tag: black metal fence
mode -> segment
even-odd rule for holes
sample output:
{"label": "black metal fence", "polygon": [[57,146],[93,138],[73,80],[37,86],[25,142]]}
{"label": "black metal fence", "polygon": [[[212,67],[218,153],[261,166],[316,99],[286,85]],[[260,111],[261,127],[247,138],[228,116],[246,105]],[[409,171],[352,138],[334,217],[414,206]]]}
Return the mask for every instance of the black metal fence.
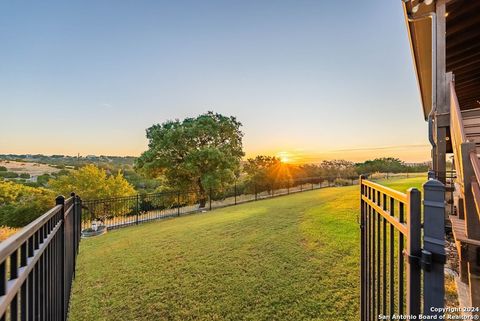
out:
{"label": "black metal fence", "polygon": [[100,221],[110,229],[120,228],[154,220],[205,211],[228,206],[311,190],[340,185],[352,185],[358,183],[358,179],[312,177],[293,180],[279,181],[269,184],[234,185],[220,190],[208,190],[203,195],[197,191],[179,191],[147,194],[105,199],[83,201],[83,212],[82,229],[91,227],[92,220]]}
{"label": "black metal fence", "polygon": [[394,315],[417,319],[422,315],[436,315],[438,319],[442,314],[441,310],[444,306],[444,282],[445,242],[444,232],[445,186],[437,180],[430,180],[424,184],[423,221],[422,226],[422,207],[421,192],[416,189],[409,189],[407,195],[370,181],[362,179],[360,183],[361,197],[361,321],[385,319],[394,319]]}
{"label": "black metal fence", "polygon": [[0,244],[0,320],[67,320],[71,286],[74,276],[76,257],[78,253],[81,229],[81,199],[73,194],[66,200],[62,195],[56,199],[56,206],[12,236]]}

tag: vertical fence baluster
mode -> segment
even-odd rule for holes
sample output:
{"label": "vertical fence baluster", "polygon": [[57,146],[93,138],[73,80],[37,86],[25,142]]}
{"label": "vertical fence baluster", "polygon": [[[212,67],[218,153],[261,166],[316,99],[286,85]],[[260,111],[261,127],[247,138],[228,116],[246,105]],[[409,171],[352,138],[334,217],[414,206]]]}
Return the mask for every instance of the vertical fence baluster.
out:
{"label": "vertical fence baluster", "polygon": [[[397,255],[398,257],[398,294],[397,298],[398,302],[398,310],[400,315],[404,314],[404,258],[403,254],[404,242],[404,235],[398,230],[398,240],[399,238]],[[400,202],[399,205],[399,220],[402,224],[404,221],[404,203]]]}
{"label": "vertical fence baluster", "polygon": [[[386,218],[383,217],[382,222],[382,233],[383,231],[382,239],[382,244],[383,248],[382,255],[382,269],[383,267],[382,274],[383,274],[382,285],[383,292],[382,295],[382,312],[381,310],[382,315],[387,315],[387,223]],[[386,213],[387,209],[387,195],[383,194],[382,208]]]}
{"label": "vertical fence baluster", "polygon": [[140,205],[139,195],[137,193],[136,198],[136,225],[138,225],[139,221]]}
{"label": "vertical fence baluster", "polygon": [[[4,261],[0,263],[0,296],[2,296],[6,294],[7,284],[7,277],[6,262],[6,258]],[[0,316],[0,320],[2,321],[6,320],[6,312]]]}
{"label": "vertical fence baluster", "polygon": [[414,257],[419,258],[421,255],[421,196],[419,190],[413,188],[408,190],[407,195],[408,199],[407,226],[407,234],[408,232],[406,253],[407,259],[407,269],[406,273],[407,281],[407,314],[419,316],[420,312],[420,296],[421,272],[419,263],[411,259]]}
{"label": "vertical fence baluster", "polygon": [[[395,230],[394,226],[390,223],[390,231],[389,235],[390,247],[389,251],[390,259],[389,265],[390,269],[389,274],[390,278],[389,293],[390,294],[389,299],[390,307],[389,311],[390,319],[392,319],[395,311]],[[389,207],[390,216],[395,217],[395,199],[391,197],[390,200],[390,209]]]}

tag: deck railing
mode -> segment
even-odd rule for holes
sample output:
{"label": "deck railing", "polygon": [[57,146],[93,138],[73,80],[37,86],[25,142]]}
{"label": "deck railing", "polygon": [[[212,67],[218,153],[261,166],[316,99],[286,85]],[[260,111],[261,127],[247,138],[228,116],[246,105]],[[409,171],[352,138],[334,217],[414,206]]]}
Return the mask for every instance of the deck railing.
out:
{"label": "deck railing", "polygon": [[442,308],[444,304],[444,267],[445,259],[444,236],[444,185],[436,180],[430,180],[424,184],[425,196],[423,203],[423,229],[422,225],[422,209],[421,192],[413,188],[405,194],[361,178],[360,186],[361,202],[361,321],[368,321],[388,318],[393,319],[394,315],[415,316],[418,320],[419,314],[440,316],[441,312],[431,308]]}
{"label": "deck railing", "polygon": [[81,210],[81,199],[73,194],[67,199],[60,195],[56,200],[56,206],[6,240],[0,243],[0,320],[67,320],[71,288],[80,238]]}
{"label": "deck railing", "polygon": [[456,94],[454,82],[450,82],[450,129],[456,169],[458,174],[457,177],[458,189],[457,216],[451,216],[450,219],[454,236],[459,248],[458,254],[460,263],[460,277],[463,282],[469,285],[469,298],[470,302],[463,303],[472,306],[476,306],[480,305],[480,193],[480,162],[477,152],[475,142],[466,138],[463,119],[459,103]]}
{"label": "deck railing", "polygon": [[[460,108],[456,94],[453,82],[450,82],[450,123],[451,141],[454,154],[458,156],[462,154],[461,149],[461,145],[467,141],[463,124],[461,112]],[[460,161],[456,161],[457,176],[457,180],[463,188],[463,174],[464,176],[463,163]],[[460,158],[456,160],[461,160],[461,156]]]}

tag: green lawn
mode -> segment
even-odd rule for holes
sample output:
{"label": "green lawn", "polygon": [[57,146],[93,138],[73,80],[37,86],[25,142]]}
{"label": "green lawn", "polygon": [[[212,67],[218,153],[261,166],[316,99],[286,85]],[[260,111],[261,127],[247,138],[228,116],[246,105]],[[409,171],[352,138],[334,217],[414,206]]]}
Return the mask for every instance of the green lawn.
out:
{"label": "green lawn", "polygon": [[[359,228],[357,223],[359,200],[358,186],[351,186],[318,190],[220,209],[206,214],[186,216],[112,231],[103,236],[82,241],[69,320],[303,320],[359,320]],[[381,182],[403,191],[410,186],[421,186],[423,177]]]}

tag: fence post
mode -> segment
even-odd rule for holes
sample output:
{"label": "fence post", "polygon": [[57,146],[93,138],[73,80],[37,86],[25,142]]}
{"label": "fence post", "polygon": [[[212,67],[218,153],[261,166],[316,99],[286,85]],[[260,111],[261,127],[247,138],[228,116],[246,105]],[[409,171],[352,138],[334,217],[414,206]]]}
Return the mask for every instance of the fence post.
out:
{"label": "fence post", "polygon": [[445,229],[444,225],[445,221],[444,217],[445,207],[445,186],[439,180],[431,179],[423,185],[424,191],[424,230],[422,260],[422,265],[424,269],[424,300],[423,315],[436,315],[439,317],[444,313],[430,311],[432,307],[439,308],[444,307],[444,266],[446,258],[445,253]]}
{"label": "fence post", "polygon": [[360,268],[361,270],[360,275],[361,273],[361,283],[360,306],[361,310],[360,313],[362,321],[366,321],[366,316],[367,300],[366,296],[367,290],[367,284],[365,263],[366,253],[366,241],[365,243],[366,238],[364,226],[366,220],[365,215],[365,206],[362,197],[365,193],[362,182],[365,177],[361,175],[359,178],[360,192],[360,207],[361,211],[360,222],[361,244],[360,243],[361,249],[361,264]]}
{"label": "fence post", "polygon": [[77,230],[76,226],[77,218],[78,212],[77,214],[78,209],[77,204],[77,200],[76,196],[74,192],[71,193],[72,201],[72,208],[73,212],[72,213],[73,217],[72,222],[73,222],[72,231],[73,237],[72,244],[72,248],[73,270],[73,277],[75,276],[76,256],[76,252],[77,234]]}
{"label": "fence post", "polygon": [[410,188],[407,192],[407,223],[407,240],[405,256],[407,262],[406,271],[407,297],[406,297],[407,315],[414,315],[418,317],[420,313],[421,295],[420,291],[421,281],[421,269],[418,261],[421,255],[421,194],[419,190],[415,188]]}
{"label": "fence post", "polygon": [[77,255],[79,251],[79,246],[81,238],[81,229],[83,218],[82,200],[77,194],[78,208],[77,235],[76,251]]}
{"label": "fence post", "polygon": [[257,185],[255,184],[254,186],[255,200],[256,202],[257,200]]}
{"label": "fence post", "polygon": [[290,193],[290,181],[288,181],[287,184],[287,195],[291,194]]}
{"label": "fence post", "polygon": [[139,198],[139,194],[137,194],[136,197],[136,225],[140,224],[139,223],[139,215],[140,209]]}
{"label": "fence post", "polygon": [[180,216],[180,193],[178,190],[177,195],[177,216]]}
{"label": "fence post", "polygon": [[66,307],[65,284],[65,219],[64,215],[65,211],[65,197],[61,195],[56,197],[56,205],[61,205],[60,216],[61,214],[61,221],[62,221],[60,237],[61,251],[60,265],[61,279],[60,281],[61,285],[61,314],[62,318],[66,319]]}

